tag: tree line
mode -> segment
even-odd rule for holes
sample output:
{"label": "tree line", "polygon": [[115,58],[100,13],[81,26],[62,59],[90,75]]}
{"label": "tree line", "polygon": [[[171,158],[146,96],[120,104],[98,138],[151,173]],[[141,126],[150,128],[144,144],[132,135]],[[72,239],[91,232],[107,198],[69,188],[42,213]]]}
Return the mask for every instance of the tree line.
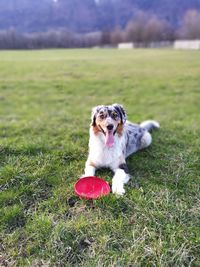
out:
{"label": "tree line", "polygon": [[51,30],[39,33],[22,33],[18,32],[14,29],[10,29],[5,31],[0,31],[0,49],[32,49],[55,48],[83,48],[99,46],[106,46],[108,45],[115,46],[119,43],[124,42],[132,42],[145,45],[152,42],[169,41],[173,41],[176,39],[200,39],[200,12],[196,10],[188,10],[185,14],[179,28],[175,29],[166,21],[148,13],[149,12],[138,12],[137,16],[135,16],[134,20],[130,20],[123,29],[118,27],[113,30],[105,30],[101,32],[95,32],[83,34],[78,34],[68,30]]}

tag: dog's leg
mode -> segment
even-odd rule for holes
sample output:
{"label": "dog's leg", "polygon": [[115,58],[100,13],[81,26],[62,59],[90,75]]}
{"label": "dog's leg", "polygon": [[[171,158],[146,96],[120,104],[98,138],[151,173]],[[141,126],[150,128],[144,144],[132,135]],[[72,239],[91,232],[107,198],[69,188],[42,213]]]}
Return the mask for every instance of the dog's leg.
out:
{"label": "dog's leg", "polygon": [[94,176],[95,174],[96,168],[93,163],[89,160],[87,160],[85,167],[85,173],[82,177],[82,178],[88,176]]}
{"label": "dog's leg", "polygon": [[115,170],[115,174],[112,180],[112,192],[119,195],[123,195],[125,193],[124,184],[126,184],[129,180],[130,178],[128,172],[128,168],[126,164],[127,163],[123,163]]}

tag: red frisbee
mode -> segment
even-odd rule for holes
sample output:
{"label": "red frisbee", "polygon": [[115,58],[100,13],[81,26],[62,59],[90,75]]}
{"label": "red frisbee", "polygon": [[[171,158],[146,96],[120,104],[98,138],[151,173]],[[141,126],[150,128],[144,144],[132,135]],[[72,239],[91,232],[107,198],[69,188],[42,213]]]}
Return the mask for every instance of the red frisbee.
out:
{"label": "red frisbee", "polygon": [[74,186],[75,192],[79,197],[89,199],[96,199],[102,196],[104,196],[108,195],[110,191],[110,187],[108,183],[104,180],[98,177],[94,176],[89,176],[79,179]]}

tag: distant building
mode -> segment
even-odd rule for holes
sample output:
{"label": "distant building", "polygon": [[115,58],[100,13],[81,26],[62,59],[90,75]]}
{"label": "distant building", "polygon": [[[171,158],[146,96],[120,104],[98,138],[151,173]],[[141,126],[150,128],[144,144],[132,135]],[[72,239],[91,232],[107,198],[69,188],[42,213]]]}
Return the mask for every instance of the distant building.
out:
{"label": "distant building", "polygon": [[132,43],[119,43],[118,45],[118,49],[130,49],[134,48],[134,44]]}
{"label": "distant building", "polygon": [[200,40],[178,40],[174,42],[174,49],[187,49],[196,50],[200,50]]}

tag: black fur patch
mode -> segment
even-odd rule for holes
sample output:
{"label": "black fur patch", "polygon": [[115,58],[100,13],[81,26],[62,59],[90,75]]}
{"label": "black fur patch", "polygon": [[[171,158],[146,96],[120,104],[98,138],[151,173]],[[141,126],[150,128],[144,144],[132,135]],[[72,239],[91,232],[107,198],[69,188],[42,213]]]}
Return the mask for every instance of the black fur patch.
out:
{"label": "black fur patch", "polygon": [[120,164],[119,167],[119,168],[124,170],[124,172],[128,174],[129,172],[128,167],[126,163],[122,163],[124,164]]}
{"label": "black fur patch", "polygon": [[118,106],[114,106],[116,111],[117,111],[120,117],[121,121],[123,121],[123,115],[119,107]]}
{"label": "black fur patch", "polygon": [[93,127],[96,126],[96,117],[97,116],[93,115],[92,122],[91,124]]}
{"label": "black fur patch", "polygon": [[117,104],[113,104],[113,105],[115,109],[118,113],[120,116],[122,124],[123,123],[126,121],[126,115],[125,111],[121,105]]}

